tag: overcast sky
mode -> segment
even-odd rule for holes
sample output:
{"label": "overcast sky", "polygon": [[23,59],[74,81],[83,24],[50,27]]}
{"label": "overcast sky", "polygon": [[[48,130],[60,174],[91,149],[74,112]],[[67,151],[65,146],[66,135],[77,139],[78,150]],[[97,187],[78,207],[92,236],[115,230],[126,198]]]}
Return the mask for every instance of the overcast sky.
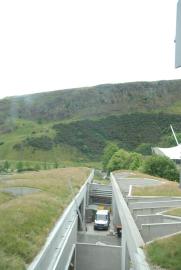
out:
{"label": "overcast sky", "polygon": [[0,98],[7,96],[78,87],[107,83],[119,83],[132,81],[174,79],[181,79],[181,69],[174,69],[175,47],[174,43],[176,27],[176,10],[177,0],[58,0],[0,0]]}

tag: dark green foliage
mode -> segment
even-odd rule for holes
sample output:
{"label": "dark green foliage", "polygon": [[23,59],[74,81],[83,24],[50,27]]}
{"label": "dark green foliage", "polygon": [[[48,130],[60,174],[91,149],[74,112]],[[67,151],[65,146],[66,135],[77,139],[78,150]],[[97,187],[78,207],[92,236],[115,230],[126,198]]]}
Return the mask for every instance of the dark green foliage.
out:
{"label": "dark green foliage", "polygon": [[17,172],[22,172],[23,170],[24,165],[22,161],[19,161],[16,165]]}
{"label": "dark green foliage", "polygon": [[135,170],[139,168],[142,164],[143,160],[142,155],[141,155],[137,153],[132,152],[128,152],[122,149],[120,149],[113,155],[109,162],[107,166],[108,172],[120,169],[128,169]]}
{"label": "dark green foliage", "polygon": [[170,131],[169,124],[174,123],[177,128],[181,130],[181,119],[180,115],[161,114],[155,114],[138,113],[134,114],[116,116],[112,116],[94,121],[92,120],[88,120],[72,122],[68,124],[59,124],[52,126],[56,131],[55,143],[61,143],[66,144],[77,147],[81,151],[91,157],[96,157],[100,158],[107,141],[119,141],[119,147],[129,150],[133,151],[137,147],[144,142],[149,148],[150,144],[154,145],[158,145],[159,140],[164,134],[168,134]]}
{"label": "dark green foliage", "polygon": [[[68,145],[74,147],[73,151],[77,148],[80,155],[81,150],[84,160],[100,160],[105,146],[108,142],[116,142],[120,148],[145,154],[150,154],[149,149],[149,145],[153,146],[159,146],[159,141],[163,138],[166,147],[167,141],[162,137],[171,134],[169,125],[172,124],[176,132],[181,130],[181,108],[180,104],[181,96],[181,80],[175,80],[171,81],[145,82],[140,82],[120,84],[111,84],[67,90],[50,92],[17,97],[7,98],[0,100],[0,134],[8,133],[8,140],[4,137],[1,139],[5,145],[0,146],[2,159],[11,159],[11,155],[14,159],[21,158],[31,159],[37,156],[41,161],[41,155],[38,150],[50,151],[47,156],[51,154],[51,150],[59,144],[64,145],[65,149]],[[51,123],[64,120],[64,124],[54,125],[53,133],[50,127]],[[33,120],[29,121],[31,129],[26,127],[26,120]],[[47,136],[49,129],[51,138]],[[56,136],[53,138],[54,131],[56,131]],[[52,163],[55,158],[51,158]],[[179,114],[171,114],[175,112]],[[24,153],[24,157],[20,152]]]}
{"label": "dark green foliage", "polygon": [[53,143],[52,139],[47,136],[42,136],[40,137],[28,137],[25,142],[25,145],[30,146],[36,149],[39,149],[48,150],[52,149],[53,145]]}
{"label": "dark green foliage", "polygon": [[102,159],[103,169],[106,170],[107,168],[108,163],[111,158],[115,152],[117,152],[119,149],[117,145],[113,143],[108,143],[104,149],[103,151],[103,155]]}
{"label": "dark green foliage", "polygon": [[85,154],[90,157],[94,156],[95,157],[101,154],[102,151],[105,145],[105,141],[104,136],[100,131],[99,128],[100,128],[98,123],[93,121],[87,120],[88,121],[83,121],[75,122],[68,124],[64,124],[54,125],[54,127],[53,127],[56,131],[55,143],[60,143],[67,144],[73,146],[77,148]]}
{"label": "dark green foliage", "polygon": [[58,162],[55,162],[53,166],[54,168],[58,168],[59,167]]}
{"label": "dark green foliage", "polygon": [[152,153],[152,149],[151,151],[152,145],[149,143],[142,143],[135,148],[135,152],[139,153],[143,155],[151,155]]}
{"label": "dark green foliage", "polygon": [[142,167],[143,172],[154,176],[158,176],[164,178],[175,181],[179,179],[179,173],[174,162],[168,158],[166,157],[160,156],[156,156],[156,155],[148,158],[144,161],[143,168]]}
{"label": "dark green foliage", "polygon": [[[164,135],[161,139],[159,145],[161,147],[169,147],[176,146],[176,142],[174,138],[173,134],[169,135]],[[176,134],[178,142],[181,143],[181,133],[178,133]]]}
{"label": "dark green foliage", "polygon": [[4,163],[3,169],[5,169],[3,170],[7,172],[10,168],[10,162],[6,160]]}

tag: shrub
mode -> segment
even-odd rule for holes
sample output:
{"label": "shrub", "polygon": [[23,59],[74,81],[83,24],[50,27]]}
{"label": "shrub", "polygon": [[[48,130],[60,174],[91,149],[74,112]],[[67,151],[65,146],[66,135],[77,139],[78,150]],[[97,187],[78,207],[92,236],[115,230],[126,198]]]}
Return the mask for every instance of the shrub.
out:
{"label": "shrub", "polygon": [[179,173],[174,162],[168,158],[167,157],[159,156],[151,156],[144,161],[142,170],[143,170],[144,173],[147,173],[152,175],[161,177],[174,181],[179,179]]}
{"label": "shrub", "polygon": [[104,148],[103,153],[102,159],[103,169],[106,170],[107,168],[108,163],[111,158],[115,152],[117,152],[119,149],[117,145],[113,143],[108,143],[106,147]]}
{"label": "shrub", "polygon": [[23,162],[20,161],[16,164],[16,168],[18,172],[22,172],[23,170],[24,165]]}
{"label": "shrub", "polygon": [[151,144],[147,143],[144,143],[140,144],[140,145],[136,147],[135,152],[139,153],[143,155],[151,155],[152,153],[151,148]]}
{"label": "shrub", "polygon": [[47,136],[42,136],[40,137],[28,137],[25,142],[26,145],[29,146],[30,146],[37,149],[48,150],[52,149],[53,145],[53,143],[52,139]]}
{"label": "shrub", "polygon": [[143,159],[142,155],[134,152],[128,152],[122,149],[120,149],[113,155],[109,162],[107,167],[109,172],[112,171],[120,169],[129,169],[133,170],[137,169],[142,165]]}

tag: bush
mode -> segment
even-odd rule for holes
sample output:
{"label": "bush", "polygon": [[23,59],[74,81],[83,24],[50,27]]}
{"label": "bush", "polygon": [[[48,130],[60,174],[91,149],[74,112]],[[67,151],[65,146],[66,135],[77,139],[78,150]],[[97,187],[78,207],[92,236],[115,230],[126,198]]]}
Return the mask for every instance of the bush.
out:
{"label": "bush", "polygon": [[28,137],[25,142],[26,145],[29,146],[30,146],[37,149],[48,150],[52,149],[53,145],[53,143],[52,139],[47,136],[42,136],[40,137]]}
{"label": "bush", "polygon": [[117,152],[119,149],[117,145],[113,143],[108,143],[106,147],[104,148],[103,153],[102,162],[103,166],[103,170],[106,170],[107,168],[108,163],[111,158],[115,152]]}
{"label": "bush", "polygon": [[113,155],[108,164],[107,168],[109,172],[112,171],[120,169],[129,169],[133,170],[137,169],[142,165],[143,159],[142,155],[137,153],[131,152],[130,153],[124,150],[120,149]]}
{"label": "bush", "polygon": [[135,152],[139,153],[143,155],[151,155],[152,153],[151,148],[151,144],[147,143],[144,143],[140,144],[140,145],[136,147]]}
{"label": "bush", "polygon": [[150,175],[162,177],[173,181],[178,181],[179,179],[179,173],[174,162],[168,158],[167,157],[159,156],[151,156],[144,161],[142,171],[145,173],[152,174]]}
{"label": "bush", "polygon": [[23,162],[19,161],[16,165],[17,172],[22,172],[23,170],[24,165]]}

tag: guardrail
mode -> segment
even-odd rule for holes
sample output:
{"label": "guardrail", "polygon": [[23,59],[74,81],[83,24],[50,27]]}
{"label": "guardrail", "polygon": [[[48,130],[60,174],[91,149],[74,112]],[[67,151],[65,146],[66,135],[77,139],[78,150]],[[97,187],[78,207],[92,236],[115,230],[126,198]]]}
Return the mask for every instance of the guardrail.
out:
{"label": "guardrail", "polygon": [[121,192],[118,184],[112,172],[110,176],[112,184],[113,200],[115,201],[117,208],[118,213],[122,224],[122,233],[123,237],[122,246],[122,270],[129,269],[127,268],[126,267],[125,259],[126,253],[126,249],[128,249],[129,255],[132,262],[133,268],[133,269],[138,270],[150,270],[148,263],[146,261],[144,253],[142,249],[143,248],[145,244],[136,225],[127,205]]}
{"label": "guardrail", "polygon": [[93,169],[87,180],[78,193],[69,205],[65,210],[63,214],[58,221],[52,231],[49,235],[45,244],[40,252],[33,261],[28,268],[28,270],[53,270],[64,269],[64,270],[68,269],[69,263],[75,247],[77,236],[77,220],[78,222],[77,207],[82,203],[83,199],[86,204],[87,188],[88,184],[92,182],[94,175],[94,171]]}

